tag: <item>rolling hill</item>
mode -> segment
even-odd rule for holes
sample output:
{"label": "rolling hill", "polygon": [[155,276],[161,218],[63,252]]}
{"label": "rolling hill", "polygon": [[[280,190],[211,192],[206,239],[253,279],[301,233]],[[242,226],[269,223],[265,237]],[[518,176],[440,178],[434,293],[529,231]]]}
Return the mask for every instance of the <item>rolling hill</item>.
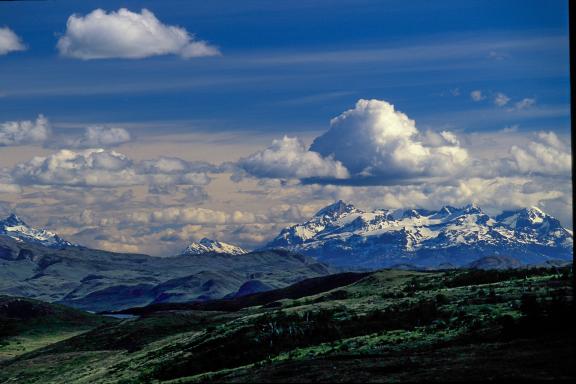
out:
{"label": "rolling hill", "polygon": [[[571,380],[576,376],[573,361],[576,356],[571,332],[574,316],[571,267],[500,270],[460,270],[427,272],[383,270],[334,286],[325,278],[317,279],[306,294],[306,282],[268,294],[269,298],[261,298],[242,308],[193,308],[157,307],[138,317],[104,325],[90,331],[44,347],[0,364],[0,382],[21,383],[118,383],[290,382],[474,381],[495,380]],[[300,292],[291,298],[286,292]],[[247,300],[242,297],[231,300]]]}

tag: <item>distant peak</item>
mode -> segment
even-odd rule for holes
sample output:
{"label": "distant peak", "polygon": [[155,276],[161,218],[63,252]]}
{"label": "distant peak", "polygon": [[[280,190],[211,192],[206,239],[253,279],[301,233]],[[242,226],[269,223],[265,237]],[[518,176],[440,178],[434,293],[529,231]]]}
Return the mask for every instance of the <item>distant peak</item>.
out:
{"label": "distant peak", "polygon": [[34,228],[29,226],[15,214],[11,213],[6,219],[0,221],[0,235],[3,235],[11,237],[20,241],[36,243],[53,248],[63,248],[76,245],[62,239],[56,234],[41,228]]}
{"label": "distant peak", "polygon": [[237,246],[218,241],[205,237],[197,242],[193,242],[184,250],[183,254],[188,255],[197,255],[209,253],[229,254],[234,255],[240,255],[248,252]]}
{"label": "distant peak", "polygon": [[15,213],[11,213],[6,219],[2,220],[3,223],[9,225],[13,226],[18,225],[26,225],[23,220],[18,217]]}
{"label": "distant peak", "polygon": [[316,213],[315,216],[334,215],[338,215],[347,212],[351,212],[357,209],[351,204],[346,203],[342,200],[338,200],[338,201],[323,208]]}

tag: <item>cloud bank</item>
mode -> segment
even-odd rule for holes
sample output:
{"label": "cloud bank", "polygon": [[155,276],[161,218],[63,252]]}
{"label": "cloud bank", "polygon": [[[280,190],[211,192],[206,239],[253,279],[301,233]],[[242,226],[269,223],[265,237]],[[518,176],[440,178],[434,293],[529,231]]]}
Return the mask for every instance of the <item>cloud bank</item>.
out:
{"label": "cloud bank", "polygon": [[132,12],[124,8],[115,11],[107,12],[101,9],[97,9],[84,16],[74,14],[69,17],[65,34],[58,40],[57,47],[61,55],[84,60],[117,58],[130,59],[139,59],[153,56],[173,54],[188,58],[220,55],[219,49],[204,41],[198,40],[186,30],[180,27],[166,25],[160,22],[153,13],[146,9],[142,9],[140,13]]}
{"label": "cloud bank", "polygon": [[27,162],[16,165],[12,171],[13,178],[21,185],[41,185],[81,187],[117,187],[141,185],[156,185],[160,186],[173,185],[189,185],[204,186],[211,182],[206,172],[209,167],[204,163],[197,164],[174,158],[162,158],[137,162],[118,152],[102,149],[88,149],[82,151],[62,150],[45,157],[38,156]]}
{"label": "cloud bank", "polygon": [[23,43],[19,36],[14,33],[10,28],[6,27],[2,27],[0,30],[0,55],[5,55],[11,52],[20,51],[26,50],[26,46]]}
{"label": "cloud bank", "polygon": [[0,146],[13,146],[42,143],[49,139],[51,132],[51,128],[48,120],[43,115],[39,115],[35,121],[9,121],[0,124]]}
{"label": "cloud bank", "polygon": [[570,176],[572,167],[572,156],[570,148],[560,140],[556,134],[552,132],[541,132],[536,134],[535,140],[531,141],[525,146],[513,146],[510,150],[510,157],[507,164],[510,171],[522,174],[536,174],[546,176]]}

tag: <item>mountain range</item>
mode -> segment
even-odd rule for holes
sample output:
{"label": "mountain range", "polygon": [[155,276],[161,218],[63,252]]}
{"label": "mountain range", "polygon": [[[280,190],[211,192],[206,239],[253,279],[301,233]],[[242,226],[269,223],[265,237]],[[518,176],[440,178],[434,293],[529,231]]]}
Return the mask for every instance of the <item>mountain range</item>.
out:
{"label": "mountain range", "polygon": [[375,269],[384,267],[445,268],[469,266],[485,258],[496,258],[520,265],[548,263],[558,260],[571,260],[573,249],[573,232],[561,226],[558,220],[535,207],[505,212],[493,217],[474,204],[459,208],[446,206],[437,211],[420,209],[363,211],[341,200],[320,210],[308,221],[285,228],[277,237],[267,244],[266,249],[286,249],[304,254],[338,267]]}
{"label": "mountain range", "polygon": [[384,267],[399,269],[446,269],[462,267],[485,269],[515,268],[527,265],[561,265],[572,261],[573,233],[562,227],[556,219],[537,208],[528,208],[491,217],[474,204],[459,208],[446,206],[437,211],[419,210],[385,210],[363,211],[341,200],[322,209],[308,221],[285,228],[278,236],[263,248],[249,252],[237,246],[205,238],[188,246],[181,254],[170,257],[155,257],[142,254],[118,253],[92,249],[67,241],[48,230],[32,228],[14,214],[0,221],[0,294],[30,297],[92,311],[118,310],[131,307],[162,303],[174,303],[207,300],[226,297],[237,297],[287,286],[306,279],[348,270],[371,270]]}

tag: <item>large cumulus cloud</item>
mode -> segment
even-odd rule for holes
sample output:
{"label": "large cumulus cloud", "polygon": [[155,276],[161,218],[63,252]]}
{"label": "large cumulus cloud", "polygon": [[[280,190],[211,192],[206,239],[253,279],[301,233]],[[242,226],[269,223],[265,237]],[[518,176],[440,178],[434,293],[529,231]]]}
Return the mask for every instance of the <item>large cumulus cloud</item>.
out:
{"label": "large cumulus cloud", "polygon": [[469,154],[459,144],[452,133],[444,132],[435,139],[440,141],[429,146],[424,142],[422,135],[416,127],[415,122],[403,113],[395,110],[394,106],[385,101],[360,99],[353,108],[331,120],[331,128],[325,133],[314,140],[310,150],[325,156],[333,156],[334,160],[340,161],[352,174],[382,178],[405,178],[423,176],[445,176],[455,173],[467,164]]}
{"label": "large cumulus cloud", "polygon": [[271,146],[238,161],[237,166],[244,172],[255,177],[266,178],[278,178],[315,179],[324,182],[341,182],[345,178],[347,183],[358,184],[386,184],[393,181],[430,176],[448,176],[456,174],[468,164],[469,156],[467,150],[460,146],[459,140],[452,132],[444,131],[437,133],[432,131],[420,132],[416,127],[415,122],[386,101],[360,99],[353,108],[331,120],[331,129],[315,139],[308,150],[303,143],[296,138],[285,137],[281,140],[275,140]]}
{"label": "large cumulus cloud", "polygon": [[48,139],[51,133],[51,129],[49,121],[43,115],[39,115],[35,121],[11,121],[0,123],[0,146],[12,146],[43,143]]}
{"label": "large cumulus cloud", "polygon": [[84,16],[74,14],[69,17],[65,34],[59,39],[57,47],[61,55],[86,60],[115,58],[136,59],[159,55],[175,54],[185,58],[220,55],[219,50],[204,41],[198,40],[186,30],[181,27],[166,25],[159,21],[153,13],[145,9],[138,13],[122,8],[117,11],[108,13],[101,9],[97,9]]}

